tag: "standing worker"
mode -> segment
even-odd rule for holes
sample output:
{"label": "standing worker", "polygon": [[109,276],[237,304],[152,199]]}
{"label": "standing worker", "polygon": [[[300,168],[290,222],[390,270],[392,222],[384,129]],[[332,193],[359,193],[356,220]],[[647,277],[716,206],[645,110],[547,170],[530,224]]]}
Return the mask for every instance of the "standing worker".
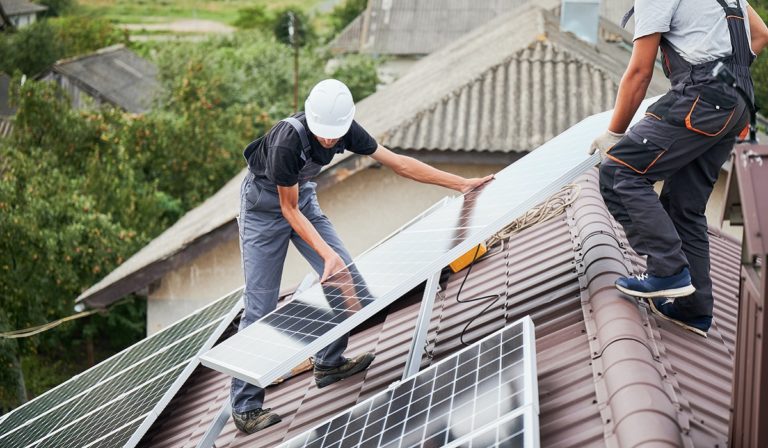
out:
{"label": "standing worker", "polygon": [[[634,44],[630,63],[620,83],[614,112],[608,130],[593,142],[590,152],[601,151],[603,158],[600,174],[600,189],[607,207],[623,228],[635,252],[647,256],[647,271],[644,275],[618,278],[615,286],[622,292],[646,299],[653,313],[705,338],[712,321],[713,300],[705,207],[721,167],[728,158],[737,138],[748,122],[751,106],[731,87],[712,78],[712,70],[721,61],[735,76],[737,84],[751,99],[754,95],[749,66],[768,41],[768,27],[744,0],[636,0],[634,4],[635,24]],[[644,118],[624,134],[645,95],[652,76],[659,47],[662,54],[662,66],[671,83],[670,91],[648,108]],[[654,191],[656,181],[664,181],[660,199]],[[622,25],[632,16],[631,9]]]}
{"label": "standing worker", "polygon": [[[241,210],[238,222],[245,280],[245,308],[239,326],[241,330],[276,308],[282,272],[289,239],[320,276],[321,283],[338,273],[348,277],[353,268],[347,269],[352,260],[332,225],[319,207],[314,183],[309,181],[338,154],[348,150],[361,155],[368,155],[401,176],[422,182],[466,192],[490,180],[493,176],[468,179],[441,171],[409,157],[395,154],[377,143],[354,119],[355,108],[352,96],[346,85],[334,79],[328,79],[318,83],[311,91],[305,103],[305,110],[277,123],[266,135],[248,145],[244,153],[249,169],[241,187]],[[236,428],[247,433],[253,433],[280,421],[280,416],[263,407],[264,389],[233,378],[231,391],[232,413]],[[373,353],[365,353],[349,360],[343,356],[348,337],[344,336],[316,354],[314,376],[317,386],[323,387],[365,370],[374,359]]]}

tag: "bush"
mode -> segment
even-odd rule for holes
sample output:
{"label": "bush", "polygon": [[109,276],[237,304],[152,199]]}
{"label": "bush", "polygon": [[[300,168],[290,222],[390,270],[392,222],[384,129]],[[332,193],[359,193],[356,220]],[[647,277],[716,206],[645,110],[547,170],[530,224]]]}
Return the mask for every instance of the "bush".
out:
{"label": "bush", "polygon": [[377,61],[372,57],[365,55],[348,55],[333,72],[332,77],[344,82],[350,89],[354,99],[358,101],[374,93],[379,82],[377,71]]}

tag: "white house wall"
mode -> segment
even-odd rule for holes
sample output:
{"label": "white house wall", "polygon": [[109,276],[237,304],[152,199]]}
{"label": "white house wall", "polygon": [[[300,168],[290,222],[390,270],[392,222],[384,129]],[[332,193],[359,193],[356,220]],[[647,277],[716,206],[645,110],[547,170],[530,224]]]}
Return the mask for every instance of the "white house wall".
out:
{"label": "white house wall", "polygon": [[[452,194],[451,190],[422,184],[400,178],[387,169],[371,168],[317,194],[321,207],[334,224],[342,239],[353,256],[358,255],[446,195]],[[233,234],[231,239],[167,274],[151,289],[148,297],[147,326],[148,334],[153,334],[186,315],[242,285],[243,279],[237,234]],[[310,270],[309,266],[291,245],[286,261],[282,281],[282,288],[297,285]],[[483,165],[463,166],[451,165],[435,165],[442,169],[468,177],[481,176],[502,170],[502,165]]]}

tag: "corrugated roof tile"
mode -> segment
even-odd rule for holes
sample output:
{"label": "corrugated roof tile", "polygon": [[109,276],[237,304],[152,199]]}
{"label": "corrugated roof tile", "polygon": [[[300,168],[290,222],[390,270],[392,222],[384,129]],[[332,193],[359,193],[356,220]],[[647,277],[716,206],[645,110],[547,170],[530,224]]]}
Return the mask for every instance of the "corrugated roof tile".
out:
{"label": "corrugated roof tile", "polygon": [[[733,353],[721,328],[733,318],[738,301],[732,293],[738,284],[738,275],[715,275],[715,326],[707,341],[649,316],[646,307],[616,293],[610,280],[620,273],[642,268],[639,257],[630,250],[621,231],[605,209],[596,188],[596,171],[580,179],[581,197],[566,215],[535,226],[511,238],[475,264],[461,294],[464,299],[499,293],[502,298],[473,322],[465,336],[470,342],[530,313],[536,326],[541,445],[549,447],[595,446],[635,446],[645,443],[711,447],[727,438]],[[282,414],[284,422],[255,436],[238,435],[230,422],[216,443],[218,447],[268,446],[300,432],[390,386],[401,377],[422,294],[417,289],[351,336],[350,353],[374,349],[378,355],[369,371],[357,378],[317,391],[308,372],[269,390],[267,404]],[[167,408],[142,446],[193,446],[188,442],[200,437],[228,394],[229,378],[200,368],[186,387]],[[463,348],[459,337],[466,325],[491,302],[458,303],[455,298],[466,271],[450,275],[435,305],[428,337],[428,353],[422,365],[433,363]],[[738,273],[739,243],[731,238],[712,233],[713,273]]]}

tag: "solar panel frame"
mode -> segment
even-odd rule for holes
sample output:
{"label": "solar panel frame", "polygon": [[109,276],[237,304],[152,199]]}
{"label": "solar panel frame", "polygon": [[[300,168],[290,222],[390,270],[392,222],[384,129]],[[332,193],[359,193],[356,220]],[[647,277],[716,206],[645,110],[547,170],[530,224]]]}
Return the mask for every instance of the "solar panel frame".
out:
{"label": "solar panel frame", "polygon": [[[490,377],[480,378],[480,370],[490,364],[480,359],[491,350],[483,350],[483,345],[495,338],[501,338],[498,346],[500,351],[503,344],[520,336],[519,350],[523,353],[520,361],[507,365],[501,365],[502,358],[515,354],[515,349],[506,354],[500,353],[498,359],[500,364],[497,372],[501,381],[502,372],[522,362],[522,391],[523,399],[520,405],[507,414],[502,415],[447,444],[443,441],[436,442],[448,446],[459,446],[478,437],[478,433],[496,430],[501,425],[515,418],[523,418],[526,427],[531,429],[525,433],[525,447],[539,447],[538,417],[539,411],[537,374],[536,369],[535,330],[531,316],[525,316],[442,360],[403,380],[395,382],[386,389],[346,410],[338,413],[278,446],[285,448],[313,447],[324,448],[329,435],[336,433],[328,446],[338,447],[351,446],[368,446],[372,443],[380,446],[407,447],[422,445],[433,438],[425,440],[428,426],[436,422],[442,427],[442,422],[435,421],[432,412],[445,402],[454,400],[457,381],[449,382],[452,378],[462,379],[467,375],[450,375],[460,366],[477,359],[477,386]],[[391,416],[393,420],[401,420],[402,432],[392,440],[400,441],[420,428],[424,428],[422,437],[416,445],[400,445],[381,439]],[[410,406],[420,400],[432,405],[411,415]],[[319,429],[327,426],[327,430],[319,430],[322,437],[320,444],[311,439]],[[460,406],[471,404],[484,394],[479,394]],[[415,400],[416,389],[424,389]],[[518,325],[521,331],[509,335]],[[375,411],[381,411],[377,417],[371,418]],[[419,420],[423,413],[424,422],[419,425]],[[449,415],[439,410],[438,416]],[[454,414],[457,409],[451,408],[449,413]],[[409,431],[408,425],[418,426]],[[437,385],[438,377],[444,382]],[[479,354],[472,354],[476,348]],[[360,433],[359,437],[349,438]]]}
{"label": "solar panel frame", "polygon": [[[367,320],[455,259],[490,237],[500,229],[561,189],[599,161],[599,153],[588,157],[586,150],[593,137],[605,128],[611,115],[610,111],[590,117],[556,137],[522,159],[546,165],[541,159],[557,155],[549,153],[564,145],[576,146],[581,155],[579,163],[563,170],[562,174],[500,216],[481,228],[475,228],[472,235],[449,250],[441,251],[427,264],[415,264],[411,274],[380,273],[391,277],[399,275],[407,277],[362,308],[299,349],[287,345],[280,346],[280,334],[272,334],[268,337],[250,338],[250,334],[266,329],[264,323],[275,316],[269,314],[202,356],[201,361],[203,365],[264,388],[294,366]],[[450,206],[471,197],[471,193],[455,198],[423,219],[413,222],[363,257],[352,263],[364,267],[372,253],[378,256],[388,255],[393,259],[404,256],[401,251],[386,252],[388,244],[409,232],[428,231],[434,229],[420,229],[427,219],[451,214]],[[513,175],[515,171],[522,169],[519,161],[501,172],[497,176]],[[370,290],[377,287],[377,282],[371,280],[372,274],[366,274],[365,279]],[[243,346],[259,346],[262,352],[245,352]],[[272,366],[262,370],[254,369],[255,364]],[[425,244],[430,241],[413,240],[414,245]],[[266,355],[263,349],[274,349],[273,353]],[[250,362],[250,367],[243,363],[244,358]],[[258,343],[269,340],[270,344]],[[387,263],[385,258],[378,263]],[[421,252],[429,252],[428,248]]]}
{"label": "solar panel frame", "polygon": [[[242,308],[242,291],[241,287],[169,326],[156,334],[113,356],[0,418],[0,427],[7,430],[0,434],[0,445],[7,444],[34,447],[57,446],[114,446],[117,440],[121,446],[135,446],[198,365],[198,357],[217,341]],[[108,410],[117,405],[117,414],[125,418],[125,406],[120,406],[124,399],[129,407],[149,388],[155,387],[159,380],[159,385],[137,409],[142,408],[140,415],[129,422],[104,432],[104,415],[115,416]],[[162,367],[160,372],[147,374],[145,370],[158,368],[157,362],[168,367]],[[67,434],[77,427],[77,436],[85,436],[84,441]],[[42,436],[35,436],[33,431],[39,432],[37,428],[44,429]],[[132,382],[136,384],[127,390],[120,389]],[[82,429],[78,423],[91,422]]]}

